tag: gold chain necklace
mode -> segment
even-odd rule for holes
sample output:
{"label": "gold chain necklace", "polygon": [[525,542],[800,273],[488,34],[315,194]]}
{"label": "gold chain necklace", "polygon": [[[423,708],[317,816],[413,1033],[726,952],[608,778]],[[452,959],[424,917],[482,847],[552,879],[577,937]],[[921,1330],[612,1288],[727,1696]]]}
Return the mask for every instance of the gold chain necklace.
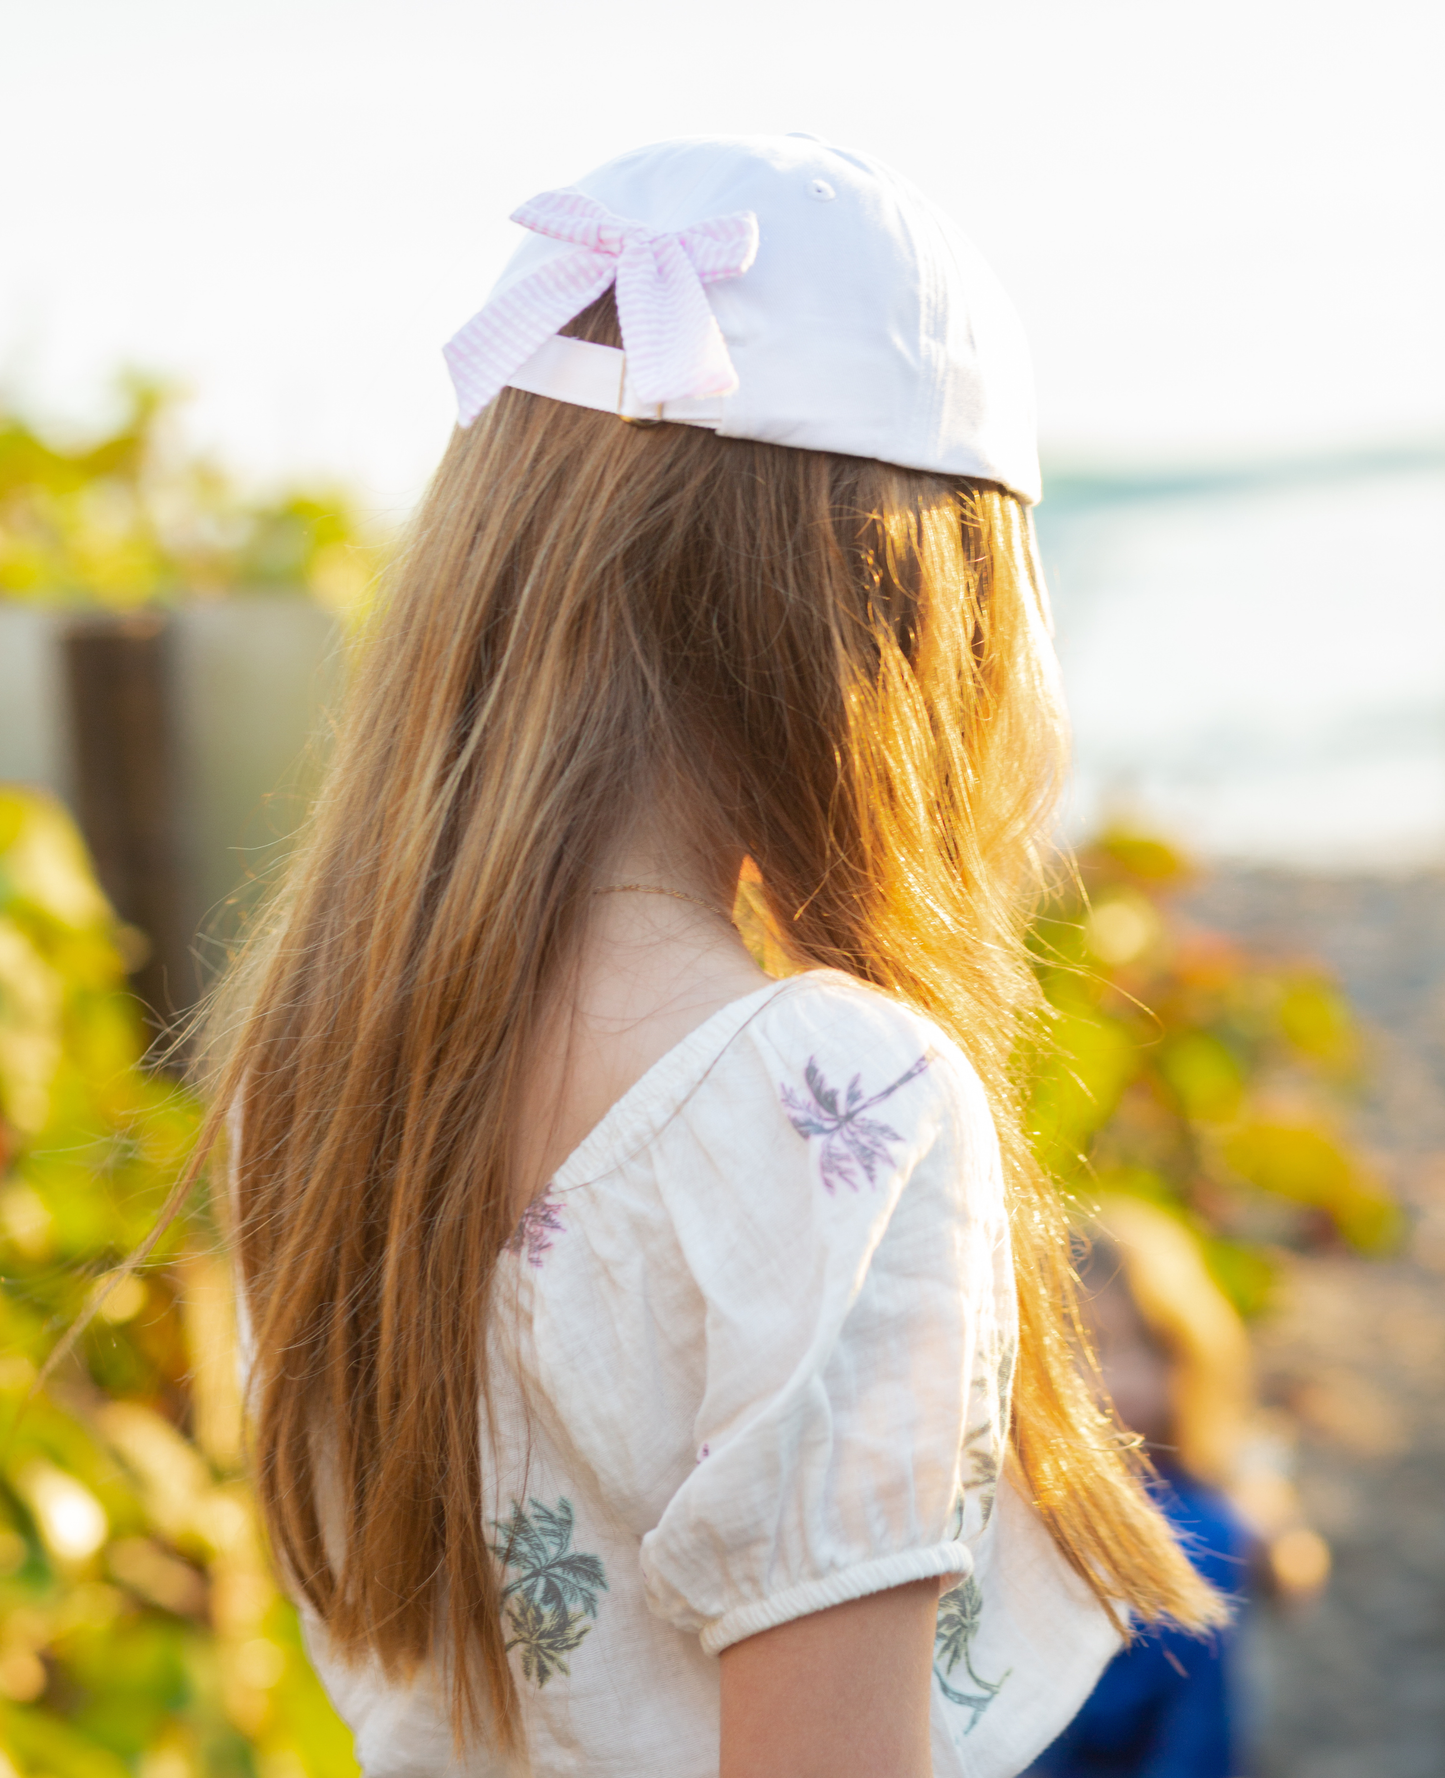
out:
{"label": "gold chain necklace", "polygon": [[623,883],[603,887],[592,891],[595,896],[624,893],[638,893],[660,895],[702,907],[732,923],[732,915],[716,904],[677,890],[663,887],[633,883]]}

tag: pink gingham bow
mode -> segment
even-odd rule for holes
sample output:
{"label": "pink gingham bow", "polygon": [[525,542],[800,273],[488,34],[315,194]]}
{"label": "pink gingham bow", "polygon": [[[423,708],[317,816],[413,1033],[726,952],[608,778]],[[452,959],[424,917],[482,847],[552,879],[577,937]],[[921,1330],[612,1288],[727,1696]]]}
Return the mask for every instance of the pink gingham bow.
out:
{"label": "pink gingham bow", "polygon": [[489,304],[463,326],[443,350],[458,394],[460,424],[467,427],[542,344],[614,284],[631,390],[645,404],[733,393],[739,381],[702,285],[747,272],[757,254],[759,225],[751,211],[712,218],[675,232],[655,231],[642,223],[617,216],[579,190],[563,189],[540,194],[513,213],[511,220],[547,237],[574,244],[575,251],[553,257]]}

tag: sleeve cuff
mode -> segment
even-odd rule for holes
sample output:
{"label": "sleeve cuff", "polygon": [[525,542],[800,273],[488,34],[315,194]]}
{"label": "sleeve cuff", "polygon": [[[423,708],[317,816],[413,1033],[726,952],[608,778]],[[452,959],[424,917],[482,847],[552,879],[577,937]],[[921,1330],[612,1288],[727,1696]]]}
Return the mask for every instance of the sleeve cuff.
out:
{"label": "sleeve cuff", "polygon": [[866,1596],[915,1581],[949,1575],[967,1577],[973,1570],[973,1555],[966,1544],[951,1541],[871,1560],[788,1588],[769,1597],[737,1606],[707,1624],[700,1634],[700,1645],[705,1654],[716,1655],[735,1643],[773,1627]]}

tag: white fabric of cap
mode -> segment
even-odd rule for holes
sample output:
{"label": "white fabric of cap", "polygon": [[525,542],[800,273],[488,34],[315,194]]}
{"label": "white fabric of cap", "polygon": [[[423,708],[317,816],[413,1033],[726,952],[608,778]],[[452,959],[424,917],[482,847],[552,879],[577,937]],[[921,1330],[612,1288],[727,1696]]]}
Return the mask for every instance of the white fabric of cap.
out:
{"label": "white fabric of cap", "polygon": [[[577,181],[573,187],[616,215],[662,235],[746,211],[758,220],[757,256],[745,272],[706,284],[705,292],[737,376],[735,392],[644,409],[628,395],[624,353],[556,335],[506,379],[511,387],[624,414],[712,426],[723,436],[872,458],[910,468],[1000,483],[1030,504],[1041,497],[1032,370],[1021,325],[1004,291],[980,254],[951,218],[907,181],[871,157],[802,136],[683,138],[630,151]],[[572,246],[541,234],[527,234],[488,299],[489,305]]]}

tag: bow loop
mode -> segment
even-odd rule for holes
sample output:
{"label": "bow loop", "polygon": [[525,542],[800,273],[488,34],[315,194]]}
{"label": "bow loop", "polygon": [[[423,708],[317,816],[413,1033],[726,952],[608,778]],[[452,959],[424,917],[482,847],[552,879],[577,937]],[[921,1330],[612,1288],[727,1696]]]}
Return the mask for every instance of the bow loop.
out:
{"label": "bow loop", "polygon": [[678,231],[661,231],[616,215],[581,191],[565,189],[540,194],[514,212],[511,220],[574,249],[550,259],[480,311],[450,341],[444,351],[458,393],[461,424],[466,427],[545,341],[615,283],[619,321],[632,387],[641,401],[660,404],[677,399],[731,394],[738,387],[736,373],[702,286],[747,271],[757,254],[757,218],[749,212],[711,218]]}

